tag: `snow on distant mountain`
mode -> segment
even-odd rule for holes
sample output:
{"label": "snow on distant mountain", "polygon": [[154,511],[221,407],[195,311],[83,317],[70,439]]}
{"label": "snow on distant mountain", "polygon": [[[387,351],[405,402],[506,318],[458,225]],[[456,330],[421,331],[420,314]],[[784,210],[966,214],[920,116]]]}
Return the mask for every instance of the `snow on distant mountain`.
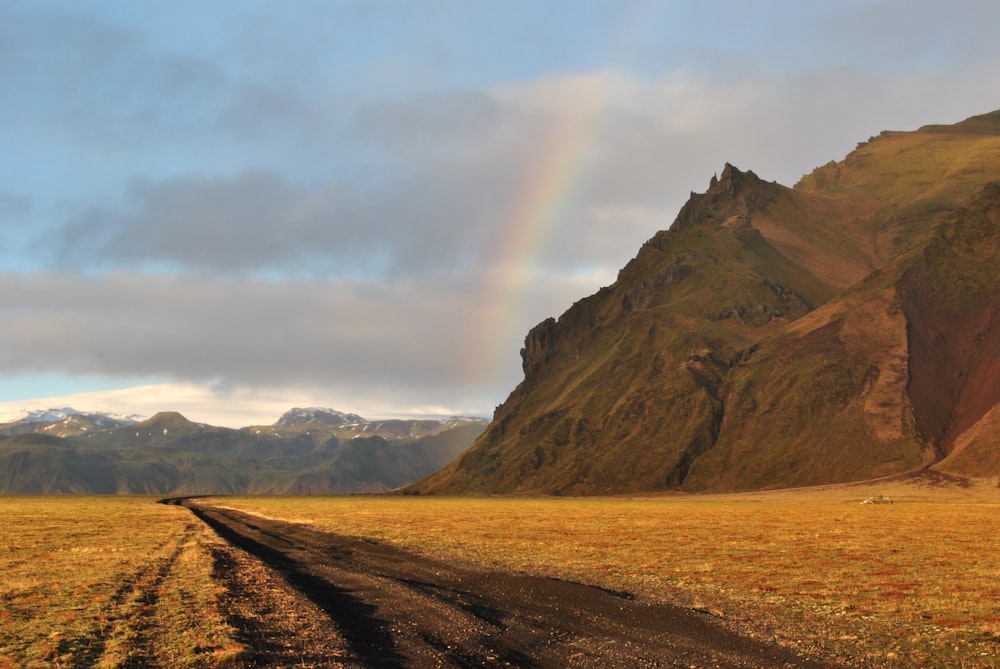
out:
{"label": "snow on distant mountain", "polygon": [[274,427],[288,427],[311,424],[326,425],[347,425],[368,422],[363,418],[355,414],[347,413],[328,408],[318,407],[309,407],[305,408],[295,407],[286,412],[274,423]]}
{"label": "snow on distant mountain", "polygon": [[130,414],[124,414],[80,411],[69,407],[62,408],[35,409],[4,410],[0,409],[0,424],[23,423],[56,423],[75,418],[83,418],[87,419],[99,427],[111,427],[134,423],[143,418]]}
{"label": "snow on distant mountain", "polygon": [[143,418],[130,414],[123,414],[81,411],[70,407],[5,410],[0,406],[0,424],[20,422],[25,423],[45,423],[62,421],[74,416],[80,416],[89,418],[97,424],[106,423],[124,424],[137,422]]}
{"label": "snow on distant mountain", "polygon": [[468,423],[476,423],[489,422],[489,419],[473,416],[452,416],[442,419],[442,423],[449,425],[456,425]]}

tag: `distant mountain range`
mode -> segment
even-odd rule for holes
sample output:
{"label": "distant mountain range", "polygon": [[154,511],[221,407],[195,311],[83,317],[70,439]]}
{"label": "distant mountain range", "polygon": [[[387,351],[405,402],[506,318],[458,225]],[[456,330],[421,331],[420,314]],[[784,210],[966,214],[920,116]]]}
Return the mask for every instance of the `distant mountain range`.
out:
{"label": "distant mountain range", "polygon": [[82,412],[67,408],[32,411],[6,417],[0,427],[0,494],[111,493],[177,494],[221,493],[332,494],[387,491],[419,479],[447,464],[472,443],[487,425],[486,419],[457,417],[440,420],[393,420],[369,421],[357,415],[316,407],[290,409],[273,425],[232,429],[191,422],[176,412],[164,412],[142,421],[138,417]]}
{"label": "distant mountain range", "polygon": [[28,410],[0,413],[0,437],[33,432],[43,432],[59,437],[80,435],[90,432],[125,426],[143,420],[139,415],[79,411],[70,407],[55,408]]}
{"label": "distant mountain range", "polygon": [[486,432],[455,462],[407,490],[416,493],[600,494],[663,490],[726,491],[824,484],[887,476],[928,468],[975,478],[1000,475],[1000,114],[1000,110],[953,125],[928,126],[912,132],[885,132],[859,144],[844,160],[819,167],[791,189],[728,165],[684,205],[671,227],[648,240],[612,284],[530,330],[522,352],[524,379],[497,410]]}

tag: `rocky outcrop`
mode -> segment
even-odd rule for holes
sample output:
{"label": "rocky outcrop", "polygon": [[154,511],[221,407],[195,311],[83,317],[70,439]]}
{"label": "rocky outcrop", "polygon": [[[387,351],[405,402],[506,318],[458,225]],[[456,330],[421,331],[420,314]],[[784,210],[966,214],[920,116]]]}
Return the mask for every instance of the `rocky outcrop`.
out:
{"label": "rocky outcrop", "polygon": [[886,496],[882,495],[877,495],[875,496],[871,496],[859,503],[863,505],[880,504],[893,504],[892,499]]}

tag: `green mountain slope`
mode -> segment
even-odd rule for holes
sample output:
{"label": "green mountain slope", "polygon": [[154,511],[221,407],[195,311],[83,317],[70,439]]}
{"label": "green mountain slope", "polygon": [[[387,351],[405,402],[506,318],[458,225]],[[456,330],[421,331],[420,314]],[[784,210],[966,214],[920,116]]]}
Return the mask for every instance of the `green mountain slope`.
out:
{"label": "green mountain slope", "polygon": [[485,434],[455,462],[410,489],[427,493],[610,493],[673,489],[736,490],[838,482],[898,473],[922,466],[961,467],[978,475],[999,473],[988,457],[996,443],[999,338],[993,328],[1000,302],[995,270],[998,261],[995,181],[1000,180],[1000,114],[993,113],[949,127],[931,126],[912,133],[888,132],[861,144],[842,161],[819,168],[790,189],[728,166],[703,194],[693,194],[669,230],[657,233],[620,273],[617,282],[531,329],[522,352],[525,379],[498,409]]}

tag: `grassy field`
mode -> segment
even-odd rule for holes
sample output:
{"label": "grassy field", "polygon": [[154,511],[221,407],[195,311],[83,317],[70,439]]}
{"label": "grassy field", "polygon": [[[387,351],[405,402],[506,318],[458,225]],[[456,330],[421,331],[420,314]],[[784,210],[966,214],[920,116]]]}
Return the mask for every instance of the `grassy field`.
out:
{"label": "grassy field", "polygon": [[219,539],[185,509],[155,504],[152,498],[128,497],[0,497],[0,669],[43,667],[121,667],[148,666],[154,657],[166,667],[211,667],[235,658],[243,651],[216,605],[218,587],[213,580],[213,563],[207,548]]}
{"label": "grassy field", "polygon": [[[998,667],[1000,660],[1000,491],[994,481],[969,488],[894,484],[724,496],[577,499],[469,499],[418,497],[228,497],[205,501],[343,533],[391,542],[439,557],[586,582],[703,610],[744,633],[770,638],[857,664],[860,658],[877,667]],[[0,667],[144,667],[152,657],[165,667],[212,667],[238,661],[243,651],[218,604],[222,586],[215,580],[211,551],[220,541],[184,508],[162,506],[142,497],[0,497]],[[893,496],[894,505],[861,505],[857,502],[874,493]]]}
{"label": "grassy field", "polygon": [[[227,498],[216,503],[272,517],[313,524],[319,528],[386,541],[441,557],[591,583],[701,609],[750,634],[775,638],[819,652],[886,666],[957,667],[1000,667],[1000,491],[993,480],[968,489],[900,484],[725,496],[633,499],[387,498]],[[893,495],[894,505],[861,505],[858,501],[878,492]]]}

